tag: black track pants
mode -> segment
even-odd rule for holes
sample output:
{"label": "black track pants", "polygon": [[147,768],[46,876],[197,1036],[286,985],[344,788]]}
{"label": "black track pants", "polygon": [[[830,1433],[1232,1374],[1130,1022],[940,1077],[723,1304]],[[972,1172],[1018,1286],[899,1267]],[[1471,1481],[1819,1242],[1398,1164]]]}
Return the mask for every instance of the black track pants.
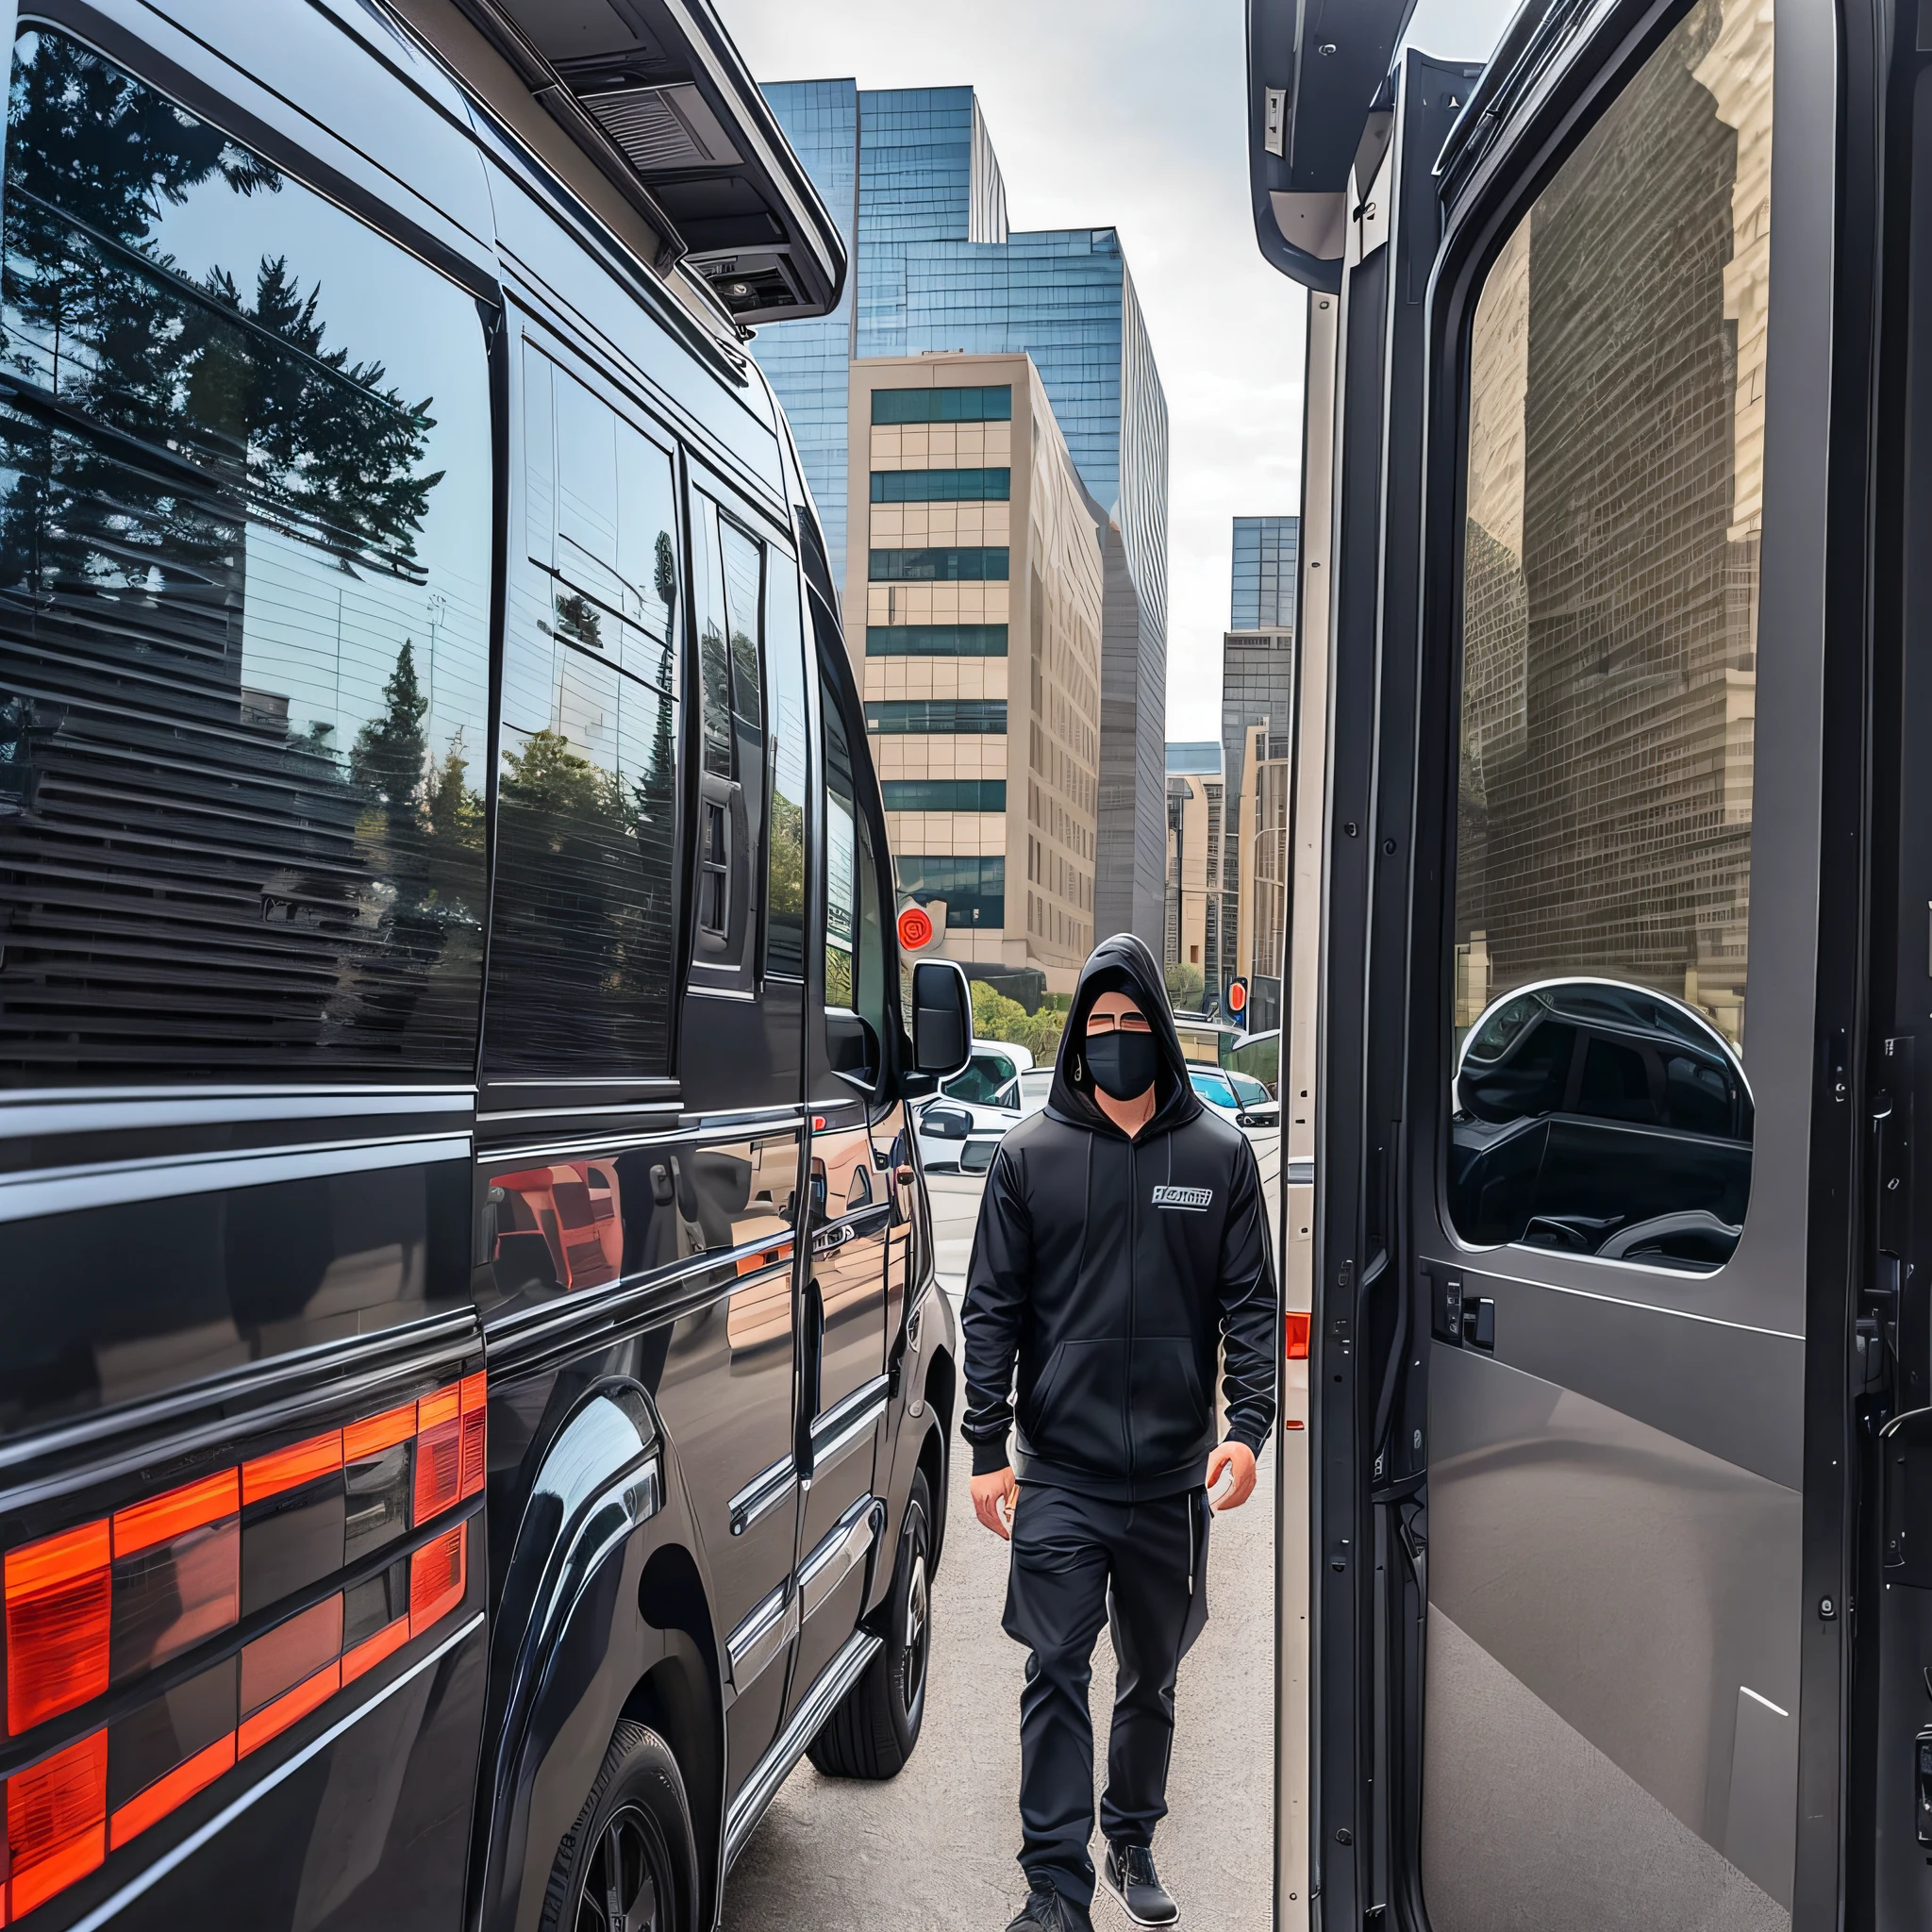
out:
{"label": "black track pants", "polygon": [[1166,1810],[1165,1786],[1174,1728],[1174,1690],[1179,1659],[1206,1620],[1207,1506],[1203,1490],[1134,1505],[1096,1500],[1068,1490],[1024,1485],[1014,1517],[1005,1630],[1031,1650],[1021,1703],[1023,1869],[1077,1901],[1091,1903],[1096,1876],[1088,1847],[1093,1829],[1093,1742],[1089,1703],[1091,1648],[1109,1613],[1119,1672],[1100,1824],[1107,1840],[1148,1843]]}

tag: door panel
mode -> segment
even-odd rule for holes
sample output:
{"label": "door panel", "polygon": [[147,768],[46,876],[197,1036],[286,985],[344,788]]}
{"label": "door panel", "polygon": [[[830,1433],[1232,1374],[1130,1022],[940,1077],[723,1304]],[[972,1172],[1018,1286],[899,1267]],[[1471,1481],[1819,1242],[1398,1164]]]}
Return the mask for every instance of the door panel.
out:
{"label": "door panel", "polygon": [[1828,364],[1807,337],[1826,238],[1815,225],[1772,234],[1772,98],[1804,100],[1805,148],[1818,161],[1829,85],[1783,51],[1798,0],[1769,8],[1706,3],[1572,45],[1560,87],[1495,95],[1479,144],[1461,148],[1425,123],[1438,67],[1405,60],[1391,148],[1343,275],[1334,457],[1333,664],[1316,1243],[1316,1873],[1325,1909],[1346,1916],[1424,1900],[1435,1932],[1512,1925],[1787,1925],[1794,1894],[1800,1678],[1807,1624],[1802,1559],[1823,650],[1819,453],[1791,440],[1824,395]]}
{"label": "door panel", "polygon": [[793,1247],[801,1147],[796,1133],[683,1147],[662,1157],[651,1178],[675,1197],[677,1220],[703,1248],[734,1255],[740,1284],[672,1325],[656,1391],[658,1408],[693,1505],[711,1574],[716,1622],[726,1639],[733,1698],[727,1715],[731,1788],[734,1791],[776,1733],[796,1613],[791,1588],[796,1481],[792,1435],[794,1390]]}

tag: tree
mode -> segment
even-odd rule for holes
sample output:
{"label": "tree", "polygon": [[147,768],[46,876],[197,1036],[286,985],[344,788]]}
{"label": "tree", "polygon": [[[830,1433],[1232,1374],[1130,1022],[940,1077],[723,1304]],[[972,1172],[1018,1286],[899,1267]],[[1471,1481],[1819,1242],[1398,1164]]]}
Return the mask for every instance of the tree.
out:
{"label": "tree", "polygon": [[1184,962],[1176,961],[1166,964],[1164,978],[1171,1005],[1174,1010],[1199,1011],[1205,990],[1204,975],[1200,968]]}
{"label": "tree", "polygon": [[353,787],[388,810],[392,827],[410,813],[425,789],[427,745],[422,724],[429,707],[427,698],[422,695],[414,665],[412,641],[405,639],[392,674],[384,686],[385,710],[382,716],[363,723],[350,753],[350,780]]}

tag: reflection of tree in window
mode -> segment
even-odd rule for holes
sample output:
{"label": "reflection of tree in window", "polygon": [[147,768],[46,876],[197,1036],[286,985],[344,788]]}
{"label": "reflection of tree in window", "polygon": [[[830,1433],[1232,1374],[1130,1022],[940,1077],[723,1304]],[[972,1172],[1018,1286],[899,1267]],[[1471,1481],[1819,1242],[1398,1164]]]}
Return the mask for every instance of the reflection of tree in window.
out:
{"label": "reflection of tree in window", "polygon": [[[332,258],[421,282],[426,321],[440,297],[475,315],[461,294],[262,160],[60,34],[29,30],[15,43],[5,192],[5,336],[0,373],[0,608],[11,608],[6,656],[27,655],[39,683],[59,690],[24,759],[41,804],[11,822],[19,918],[6,957],[10,1012],[44,1011],[48,1034],[85,1058],[96,1029],[118,1058],[245,1062],[264,1052],[258,1009],[280,1049],[404,1057],[454,1069],[471,1058],[482,862],[479,798],[467,787],[461,701],[441,713],[452,728],[436,761],[427,730],[445,592],[430,591],[421,538],[444,471],[427,467],[438,416],[391,384],[385,364],[330,341],[321,282],[304,282],[288,251],[191,275],[176,251],[227,239],[223,210],[279,195],[295,246],[330,228]],[[344,689],[341,630],[353,603],[358,648],[394,653],[378,716]],[[473,377],[457,401],[483,405],[481,339],[455,333],[431,359]],[[93,845],[103,810],[123,822],[148,862],[103,864]],[[456,685],[482,686],[481,636],[441,642]],[[313,605],[333,602],[338,636],[326,665],[313,642],[321,619],[289,611],[290,583]],[[78,1002],[86,1020],[61,1034],[61,1002]],[[275,689],[249,687],[250,663],[268,665]],[[250,593],[265,556],[276,588]],[[79,866],[98,890],[58,883]]]}

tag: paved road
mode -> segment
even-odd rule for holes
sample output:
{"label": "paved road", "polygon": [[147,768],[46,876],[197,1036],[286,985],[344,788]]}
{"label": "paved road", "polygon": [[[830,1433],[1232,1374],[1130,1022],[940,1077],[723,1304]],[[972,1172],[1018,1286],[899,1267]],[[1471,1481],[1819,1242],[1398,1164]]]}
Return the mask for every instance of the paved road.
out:
{"label": "paved road", "polygon": [[[934,1645],[924,1734],[915,1756],[898,1778],[880,1786],[828,1779],[803,1763],[782,1790],[731,1876],[724,1918],[725,1932],[961,1932],[1004,1927],[1024,1894],[1017,1864],[1017,1713],[1024,1654],[998,1627],[1006,1579],[1006,1546],[976,1525],[966,1489],[964,1446],[957,1442],[944,1562],[934,1591]],[[1156,1840],[1162,1873],[1196,1932],[1259,1932],[1270,1924],[1273,1788],[1273,1455],[1249,1505],[1217,1522],[1209,1558],[1210,1624],[1182,1667],[1176,1694],[1177,1734],[1170,1778],[1170,1814]],[[978,1182],[936,1177],[932,1183],[941,1277],[957,1292],[977,1208]],[[1104,1633],[1095,1653],[1093,1693],[1102,1761],[1115,1665]],[[1125,1926],[1125,1920],[1104,1896],[1095,1903],[1096,1926]]]}

